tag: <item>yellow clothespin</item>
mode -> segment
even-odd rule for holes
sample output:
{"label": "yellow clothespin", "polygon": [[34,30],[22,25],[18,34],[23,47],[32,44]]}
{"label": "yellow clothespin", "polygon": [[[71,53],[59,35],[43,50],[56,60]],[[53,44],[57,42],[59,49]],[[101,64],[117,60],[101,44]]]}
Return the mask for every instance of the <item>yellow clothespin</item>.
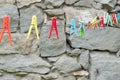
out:
{"label": "yellow clothespin", "polygon": [[95,20],[96,21],[98,17],[96,16],[91,22],[91,24],[94,24]]}
{"label": "yellow clothespin", "polygon": [[27,37],[28,40],[29,38],[33,27],[34,27],[36,32],[37,38],[38,40],[39,38],[39,34],[37,26],[37,18],[34,14],[34,16],[32,16],[32,20],[29,30]]}

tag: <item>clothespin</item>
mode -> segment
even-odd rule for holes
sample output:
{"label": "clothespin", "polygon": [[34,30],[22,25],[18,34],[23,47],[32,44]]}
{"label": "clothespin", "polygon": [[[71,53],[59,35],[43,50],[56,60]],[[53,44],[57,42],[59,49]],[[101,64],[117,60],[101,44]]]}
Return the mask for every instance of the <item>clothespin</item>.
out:
{"label": "clothespin", "polygon": [[91,22],[92,26],[94,24],[98,17],[96,16]]}
{"label": "clothespin", "polygon": [[109,14],[108,16],[107,23],[107,27],[108,25],[113,26],[112,18]]}
{"label": "clothespin", "polygon": [[118,13],[117,16],[117,20],[120,21],[120,13]]}
{"label": "clothespin", "polygon": [[56,32],[56,36],[58,40],[59,39],[58,30],[57,23],[56,22],[56,18],[54,16],[52,19],[52,25],[50,29],[50,33],[48,37],[49,38],[50,38],[52,34],[52,33],[53,28]]}
{"label": "clothespin", "polygon": [[2,29],[0,36],[0,42],[1,42],[5,31],[7,31],[8,32],[9,42],[11,46],[13,45],[11,33],[10,26],[10,17],[8,16],[4,16]]}
{"label": "clothespin", "polygon": [[73,19],[71,19],[71,24],[70,33],[70,37],[72,34],[72,30],[74,30],[74,31],[77,37],[78,36],[79,36],[75,23],[75,20]]}
{"label": "clothespin", "polygon": [[37,26],[37,18],[34,14],[34,16],[32,16],[32,20],[31,23],[27,37],[28,40],[29,38],[33,28],[34,27],[36,32],[37,38],[38,40],[39,38],[39,34]]}
{"label": "clothespin", "polygon": [[104,13],[104,24],[107,24],[107,22],[109,14],[105,12]]}
{"label": "clothespin", "polygon": [[112,16],[112,20],[114,24],[117,23],[118,23],[117,18],[117,17],[116,13],[113,13]]}
{"label": "clothespin", "polygon": [[92,25],[90,21],[87,23],[87,29],[92,27]]}
{"label": "clothespin", "polygon": [[105,28],[104,21],[104,17],[101,17],[100,22],[100,26]]}
{"label": "clothespin", "polygon": [[80,35],[82,38],[85,34],[85,26],[84,22],[81,22],[80,27]]}

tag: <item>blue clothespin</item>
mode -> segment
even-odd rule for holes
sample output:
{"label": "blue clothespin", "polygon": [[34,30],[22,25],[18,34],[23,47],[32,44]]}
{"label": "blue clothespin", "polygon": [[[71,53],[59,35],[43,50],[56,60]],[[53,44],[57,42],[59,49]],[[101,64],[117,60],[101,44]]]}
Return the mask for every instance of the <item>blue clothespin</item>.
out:
{"label": "blue clothespin", "polygon": [[85,34],[85,26],[84,22],[81,22],[80,25],[80,35],[82,38]]}
{"label": "blue clothespin", "polygon": [[117,16],[117,20],[120,21],[120,13],[118,13]]}
{"label": "blue clothespin", "polygon": [[75,20],[73,19],[71,19],[71,24],[70,33],[70,37],[72,34],[72,30],[74,30],[74,31],[77,37],[78,36],[79,36],[75,23]]}

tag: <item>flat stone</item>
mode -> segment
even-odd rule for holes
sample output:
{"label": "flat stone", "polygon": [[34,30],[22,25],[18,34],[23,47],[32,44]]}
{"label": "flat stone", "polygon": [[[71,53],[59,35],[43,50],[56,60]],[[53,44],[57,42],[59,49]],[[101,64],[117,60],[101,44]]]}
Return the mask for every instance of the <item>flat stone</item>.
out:
{"label": "flat stone", "polygon": [[41,2],[41,0],[17,0],[17,5],[20,9],[21,8],[25,6],[29,6],[29,5],[37,2]]}
{"label": "flat stone", "polygon": [[[8,15],[10,17],[10,21],[11,23],[10,22],[11,32],[14,32],[17,31],[17,28],[18,28],[18,22],[19,22],[18,10],[17,10],[17,7],[13,5],[10,5],[10,4],[5,4],[0,6],[0,23],[1,25],[0,26],[2,26],[2,23],[3,23],[3,19],[5,15]],[[0,28],[1,28],[1,27]]]}
{"label": "flat stone", "polygon": [[[33,15],[36,15],[37,16],[37,22],[38,22],[37,24],[38,24],[38,28],[40,24],[43,22],[44,17],[43,17],[43,13],[42,10],[33,5],[28,8],[23,8],[23,9],[20,9],[20,22],[21,24],[20,24],[20,30],[21,32],[27,32],[28,31],[31,24],[32,18]],[[38,29],[39,29],[39,28]]]}
{"label": "flat stone", "polygon": [[21,72],[34,73],[45,74],[49,72],[51,70],[49,68],[52,66],[47,62],[43,60],[39,57],[35,55],[23,55],[15,54],[17,55],[12,55],[0,56],[0,70],[3,70],[9,72]]}
{"label": "flat stone", "polygon": [[79,22],[80,24],[80,21],[84,21],[86,25],[87,22],[88,24],[88,22],[93,20],[95,18],[93,17],[99,16],[99,17],[103,16],[106,11],[93,9],[83,8],[85,9],[79,9],[71,7],[64,7],[63,9],[65,13],[66,19],[66,26],[70,26],[71,24],[71,19],[74,19],[77,26],[80,26]]}
{"label": "flat stone", "polygon": [[[112,8],[112,10],[115,6],[117,2],[117,0],[95,0],[96,2],[101,3],[105,6],[107,6]],[[108,7],[106,7],[106,8],[107,8]]]}
{"label": "flat stone", "polygon": [[41,76],[38,74],[30,74],[26,76],[21,79],[22,80],[41,80]]}
{"label": "flat stone", "polygon": [[51,21],[48,21],[46,25],[43,26],[41,30],[41,35],[43,36],[40,36],[40,40],[41,38],[40,43],[40,53],[42,57],[47,57],[52,56],[50,57],[55,56],[57,56],[63,54],[66,50],[66,38],[64,30],[64,22],[62,21],[57,21],[58,27],[59,39],[56,38],[55,30],[53,30],[53,33],[50,39],[48,39],[48,37],[51,25]]}
{"label": "flat stone", "polygon": [[90,76],[90,80],[115,80],[113,79],[118,80],[120,80],[120,76],[119,78],[120,74],[119,75],[120,68],[119,70],[120,62],[120,58],[115,56],[116,55],[113,55],[108,52],[101,52],[95,51],[90,53],[91,55],[91,63]]}
{"label": "flat stone", "polygon": [[77,37],[76,36],[74,33],[70,38],[69,36],[69,40],[70,42],[72,47],[77,48],[83,48],[91,50],[107,50],[113,52],[118,52],[119,48],[120,48],[120,44],[119,43],[120,39],[118,37],[120,36],[119,32],[120,33],[119,29],[114,28],[110,27],[106,27],[106,29],[99,29],[101,30],[96,29],[92,30],[93,29],[89,30],[91,29],[86,29],[86,32],[84,37],[83,38]]}
{"label": "flat stone", "polygon": [[15,2],[15,0],[0,0],[0,4],[14,4]]}
{"label": "flat stone", "polygon": [[88,71],[80,70],[82,71],[77,71],[72,74],[75,76],[89,76],[89,72]]}
{"label": "flat stone", "polygon": [[27,41],[26,39],[27,35],[25,34],[16,33],[12,33],[12,37],[13,45],[12,46],[9,44],[8,35],[6,32],[3,37],[2,42],[0,44],[0,55],[4,55],[17,54],[27,54],[34,53],[34,54],[38,52],[36,51],[40,49],[38,49],[39,41],[36,37],[36,35],[32,35],[32,33],[30,37]]}
{"label": "flat stone", "polygon": [[65,4],[70,5],[74,4],[76,2],[80,0],[65,0]]}
{"label": "flat stone", "polygon": [[89,55],[90,55],[88,50],[83,52],[82,52],[79,57],[79,62],[82,66],[84,69],[89,69],[90,64],[89,63],[89,59],[90,61]]}
{"label": "flat stone", "polygon": [[91,5],[93,2],[93,0],[89,0],[89,2],[88,4],[88,0],[79,0],[78,2],[74,4],[74,6],[81,7],[89,7],[87,8],[93,7]]}
{"label": "flat stone", "polygon": [[58,7],[62,5],[64,2],[64,0],[45,0],[45,4],[48,5],[50,5],[54,7]]}
{"label": "flat stone", "polygon": [[[76,59],[75,59],[71,57],[63,56],[54,64],[53,69],[54,70],[55,69],[56,71],[56,69],[60,71],[62,73],[67,73],[72,72],[81,68],[81,67],[79,63],[77,63]],[[62,67],[61,68],[61,66],[62,66]]]}
{"label": "flat stone", "polygon": [[75,80],[77,79],[73,76],[65,76],[67,77],[63,76],[59,76],[59,78],[55,80]]}
{"label": "flat stone", "polygon": [[48,15],[55,16],[63,15],[64,13],[65,12],[61,9],[47,9],[49,10],[45,10],[45,11]]}
{"label": "flat stone", "polygon": [[0,80],[17,80],[19,79],[15,76],[8,74],[2,76],[1,75]]}

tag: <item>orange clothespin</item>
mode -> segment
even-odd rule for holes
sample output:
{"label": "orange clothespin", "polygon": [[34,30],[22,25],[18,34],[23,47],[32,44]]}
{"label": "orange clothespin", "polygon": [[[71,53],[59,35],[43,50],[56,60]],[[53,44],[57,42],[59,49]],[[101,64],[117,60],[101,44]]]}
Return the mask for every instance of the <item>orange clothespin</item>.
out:
{"label": "orange clothespin", "polygon": [[52,19],[52,25],[50,29],[50,32],[48,38],[50,38],[52,34],[52,31],[55,30],[56,31],[56,35],[57,39],[59,39],[58,30],[56,19],[55,17],[53,18]]}
{"label": "orange clothespin", "polygon": [[87,29],[91,28],[92,26],[91,22],[89,21],[87,24]]}
{"label": "orange clothespin", "polygon": [[10,17],[8,16],[4,16],[2,29],[0,36],[0,41],[1,43],[5,30],[8,32],[9,42],[11,46],[13,45],[11,33],[10,26]]}
{"label": "orange clothespin", "polygon": [[117,17],[116,13],[113,13],[112,15],[112,19],[113,23],[119,23],[117,21]]}

